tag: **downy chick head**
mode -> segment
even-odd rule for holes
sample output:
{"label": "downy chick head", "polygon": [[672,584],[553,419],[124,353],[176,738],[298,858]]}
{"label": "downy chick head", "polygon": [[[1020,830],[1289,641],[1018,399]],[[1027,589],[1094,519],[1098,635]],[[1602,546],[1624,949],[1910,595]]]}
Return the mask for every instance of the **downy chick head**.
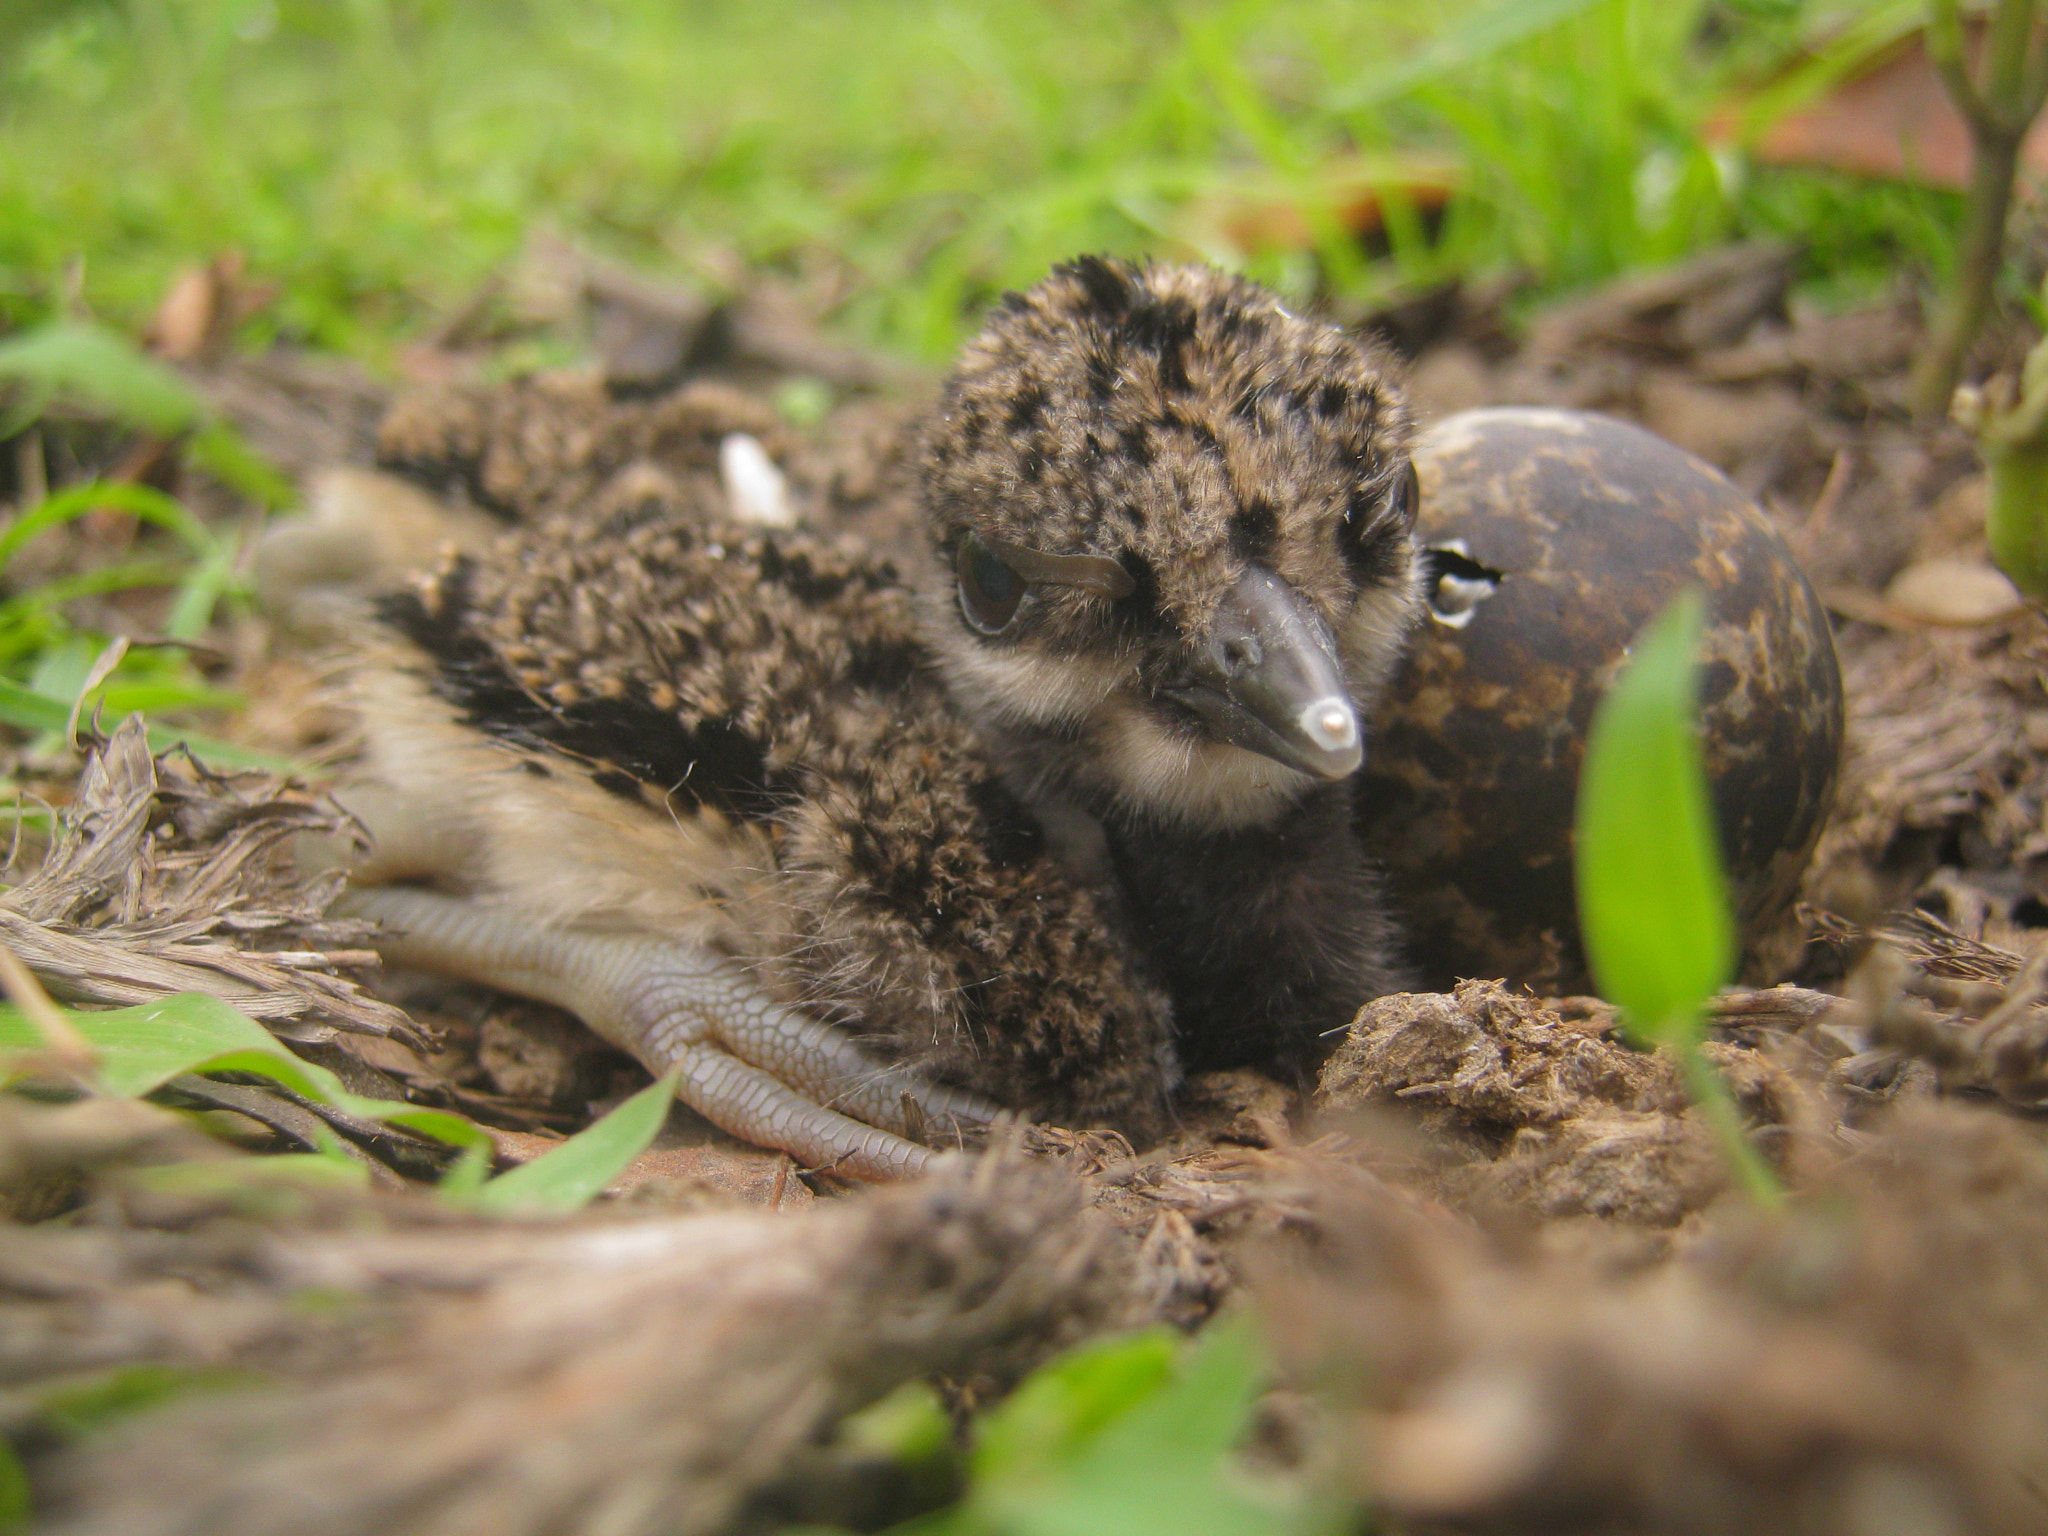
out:
{"label": "downy chick head", "polygon": [[1317,783],[1346,778],[1362,760],[1362,712],[1385,680],[1420,603],[1408,413],[1385,356],[1331,325],[1296,317],[1256,284],[1200,266],[1141,266],[1084,257],[1024,294],[1007,296],[951,375],[923,446],[920,493],[936,566],[923,597],[923,627],[957,703],[1040,788],[1076,796],[1098,813],[1213,831],[1270,820]]}

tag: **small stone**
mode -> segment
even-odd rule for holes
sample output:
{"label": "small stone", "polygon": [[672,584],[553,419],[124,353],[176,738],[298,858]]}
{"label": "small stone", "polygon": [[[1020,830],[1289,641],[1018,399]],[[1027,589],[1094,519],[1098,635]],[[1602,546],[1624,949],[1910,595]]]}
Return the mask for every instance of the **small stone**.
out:
{"label": "small stone", "polygon": [[1984,561],[1946,555],[1918,562],[1902,570],[1885,590],[1885,604],[1901,615],[1925,623],[1961,626],[1991,624],[2013,616],[2025,608],[2024,598],[2005,575]]}

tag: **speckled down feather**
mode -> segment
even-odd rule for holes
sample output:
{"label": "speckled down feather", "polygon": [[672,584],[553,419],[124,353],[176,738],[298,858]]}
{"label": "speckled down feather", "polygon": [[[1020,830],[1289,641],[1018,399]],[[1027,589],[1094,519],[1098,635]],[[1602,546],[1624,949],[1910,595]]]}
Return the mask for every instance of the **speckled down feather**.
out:
{"label": "speckled down feather", "polygon": [[[668,876],[674,902],[715,914],[703,936],[754,966],[775,994],[849,1026],[893,1056],[918,1060],[942,1078],[1015,1102],[1027,1084],[1033,1106],[1069,1116],[1113,1119],[1138,1132],[1156,1124],[1165,1084],[1166,1008],[1121,942],[1111,901],[1066,879],[1034,821],[945,702],[912,631],[910,595],[890,568],[810,533],[734,529],[672,499],[649,497],[604,511],[543,518],[486,561],[461,557],[383,605],[384,617],[414,648],[411,665],[454,727],[491,742],[528,777],[583,777],[605,793],[606,814],[657,840],[687,819],[724,828],[731,864],[696,889],[685,857]],[[514,903],[573,899],[559,889],[490,893]]]}

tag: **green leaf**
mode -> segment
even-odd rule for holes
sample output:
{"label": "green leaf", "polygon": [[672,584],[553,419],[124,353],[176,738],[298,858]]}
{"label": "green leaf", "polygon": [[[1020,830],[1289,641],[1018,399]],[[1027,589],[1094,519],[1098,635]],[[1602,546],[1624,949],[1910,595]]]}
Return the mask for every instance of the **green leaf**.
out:
{"label": "green leaf", "polygon": [[1257,1342],[1249,1323],[1240,1316],[1216,1323],[1190,1346],[1165,1329],[1090,1344],[1039,1370],[983,1421],[971,1459],[972,1484],[960,1506],[900,1528],[900,1536],[1099,1536],[1266,1536],[1303,1530],[1300,1510],[1261,1493],[1231,1461],[1264,1375]]}
{"label": "green leaf", "polygon": [[0,1536],[26,1528],[33,1513],[27,1476],[12,1447],[5,1438],[0,1438]]}
{"label": "green leaf", "polygon": [[[66,1010],[66,1016],[98,1054],[98,1086],[119,1097],[141,1097],[183,1073],[238,1072],[264,1076],[315,1102],[327,1104],[358,1117],[399,1126],[464,1149],[466,1162],[487,1161],[493,1146],[487,1133],[463,1117],[449,1112],[354,1095],[328,1070],[295,1057],[260,1025],[221,1000],[205,994],[187,993],[127,1009],[93,1012]],[[0,1084],[25,1076],[41,1043],[37,1031],[17,1009],[0,1008]]]}
{"label": "green leaf", "polygon": [[66,319],[0,342],[0,381],[17,383],[23,396],[0,426],[0,436],[10,435],[58,399],[84,404],[164,439],[193,433],[190,446],[193,459],[227,485],[273,507],[291,500],[291,485],[255,453],[237,431],[217,419],[208,403],[173,369],[146,355],[120,334],[90,322]]}
{"label": "green leaf", "polygon": [[127,1169],[125,1181],[146,1192],[171,1197],[212,1201],[231,1197],[252,1211],[296,1208],[282,1198],[326,1190],[363,1191],[371,1187],[369,1164],[336,1152],[324,1152],[267,1153],[262,1156],[197,1160]]}
{"label": "green leaf", "polygon": [[890,1458],[904,1463],[922,1463],[946,1456],[952,1448],[952,1422],[940,1397],[928,1381],[913,1381],[844,1419],[838,1429],[838,1441],[865,1455]]}
{"label": "green leaf", "polygon": [[1170,1376],[1178,1342],[1176,1334],[1163,1328],[1085,1345],[1035,1371],[978,1429],[972,1465],[977,1477],[1025,1479],[1057,1466],[1115,1419],[1161,1388]]}
{"label": "green leaf", "polygon": [[1594,718],[1579,786],[1576,865],[1581,932],[1596,984],[1642,1038],[1675,1051],[1687,1085],[1741,1186],[1767,1206],[1783,1198],[1775,1174],[1747,1137],[1740,1107],[1702,1050],[1702,1006],[1734,973],[1736,938],[1696,724],[1696,658],[1703,626],[1703,598],[1689,590],[1646,629]]}
{"label": "green leaf", "polygon": [[26,412],[8,431],[35,417],[53,397],[89,404],[156,435],[168,437],[196,428],[206,417],[205,403],[175,371],[143,354],[127,340],[101,325],[67,319],[0,341],[0,379],[24,385],[30,399],[16,410]]}
{"label": "green leaf", "polygon": [[1658,1039],[1689,1032],[1700,1008],[1732,975],[1736,947],[1726,883],[1695,721],[1696,655],[1703,624],[1703,599],[1688,591],[1642,633],[1633,656],[1594,715],[1578,795],[1576,872],[1582,936],[1600,994],[1624,1010],[1635,1027]]}
{"label": "green leaf", "polygon": [[68,1384],[41,1397],[35,1407],[48,1426],[64,1435],[77,1436],[104,1429],[171,1400],[201,1392],[218,1392],[254,1384],[259,1379],[247,1371],[217,1367],[197,1367],[166,1363],[148,1363],[117,1367],[86,1381]]}
{"label": "green leaf", "polygon": [[51,495],[8,524],[0,536],[0,565],[6,565],[31,538],[51,529],[72,522],[100,507],[112,508],[173,533],[196,554],[205,555],[214,549],[216,541],[204,525],[179,501],[151,487],[129,482],[103,482],[93,481]]}
{"label": "green leaf", "polygon": [[527,1213],[567,1213],[581,1208],[605,1188],[650,1144],[665,1122],[678,1076],[673,1072],[615,1107],[598,1121],[550,1151],[491,1180],[474,1194],[474,1207],[492,1214]]}
{"label": "green leaf", "polygon": [[1599,0],[1499,0],[1472,10],[1435,32],[1428,43],[1413,52],[1375,63],[1349,83],[1331,90],[1327,105],[1335,111],[1355,113],[1379,107],[1425,83],[1515,45],[1590,9]]}
{"label": "green leaf", "polygon": [[[146,729],[149,743],[155,753],[183,746],[207,765],[219,768],[243,768],[304,777],[307,766],[287,757],[238,746],[176,727],[153,724]],[[71,703],[0,678],[0,722],[36,732],[62,733],[71,715]],[[81,717],[89,721],[92,713],[89,707]],[[106,727],[110,731],[118,722],[118,716]]]}

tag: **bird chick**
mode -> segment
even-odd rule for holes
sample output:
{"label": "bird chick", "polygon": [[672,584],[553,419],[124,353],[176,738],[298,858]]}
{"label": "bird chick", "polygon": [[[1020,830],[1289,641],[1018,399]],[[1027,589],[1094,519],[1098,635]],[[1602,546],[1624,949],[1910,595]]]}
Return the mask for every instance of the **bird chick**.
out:
{"label": "bird chick", "polygon": [[[659,1070],[678,1069],[684,1099],[733,1133],[866,1178],[914,1171],[932,1132],[1012,1107],[1154,1130],[1181,1066],[1300,1060],[1390,980],[1387,923],[1350,829],[1348,777],[1361,759],[1360,708],[1385,677],[1417,601],[1406,413],[1378,358],[1332,327],[1295,318],[1257,286],[1207,270],[1082,260],[1005,303],[965,354],[920,442],[918,494],[931,561],[908,586],[872,557],[813,533],[734,526],[720,498],[627,473],[552,499],[488,558],[458,557],[381,606],[384,631],[361,691],[371,774],[354,802],[379,841],[350,902],[392,931],[392,956],[562,1003]],[[530,391],[515,436],[528,444],[581,441]],[[398,458],[429,481],[462,478],[411,428]],[[479,462],[467,440],[445,459]]]}
{"label": "bird chick", "polygon": [[1003,306],[966,350],[924,438],[921,490],[931,548],[954,580],[926,585],[922,627],[954,700],[1042,813],[1065,809],[1100,827],[1135,940],[1172,996],[1179,1056],[1189,1068],[1308,1063],[1365,1001],[1394,988],[1393,941],[1370,867],[1353,833],[1350,776],[1362,759],[1361,715],[1391,671],[1419,604],[1409,417],[1385,358],[1333,327],[1292,316],[1264,289],[1210,270],[1083,259]]}

